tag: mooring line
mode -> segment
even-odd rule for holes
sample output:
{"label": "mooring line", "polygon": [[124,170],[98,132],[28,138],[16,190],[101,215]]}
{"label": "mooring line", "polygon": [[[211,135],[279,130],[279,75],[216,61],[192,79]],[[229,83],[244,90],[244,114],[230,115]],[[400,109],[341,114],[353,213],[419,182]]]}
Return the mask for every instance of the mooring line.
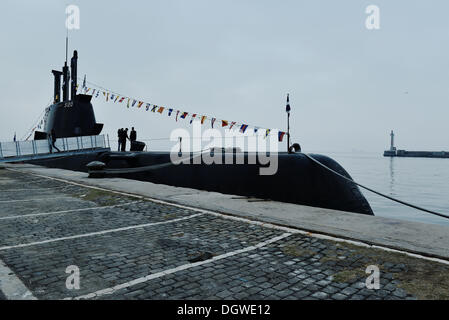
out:
{"label": "mooring line", "polygon": [[443,218],[449,219],[449,216],[444,214],[423,208],[389,196],[358,183],[351,179],[343,175],[328,167],[319,161],[312,157],[304,153],[301,153],[311,160],[327,170],[348,181],[353,183],[358,186],[369,191],[378,195],[386,198],[409,207],[425,212],[442,217]]}

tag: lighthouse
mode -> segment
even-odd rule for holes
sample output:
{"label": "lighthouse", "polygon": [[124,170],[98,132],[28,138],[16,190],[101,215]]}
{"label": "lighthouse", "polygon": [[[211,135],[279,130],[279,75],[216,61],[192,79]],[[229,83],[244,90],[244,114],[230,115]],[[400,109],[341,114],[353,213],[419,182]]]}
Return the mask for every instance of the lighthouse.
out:
{"label": "lighthouse", "polygon": [[396,147],[394,147],[394,133],[392,129],[391,131],[391,135],[390,133],[391,138],[391,142],[390,151],[394,151],[392,152],[396,151]]}

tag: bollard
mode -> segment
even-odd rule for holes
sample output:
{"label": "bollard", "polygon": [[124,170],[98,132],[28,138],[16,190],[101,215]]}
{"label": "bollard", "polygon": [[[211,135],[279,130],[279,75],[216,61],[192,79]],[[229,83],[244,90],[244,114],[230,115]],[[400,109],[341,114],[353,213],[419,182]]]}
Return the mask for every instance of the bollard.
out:
{"label": "bollard", "polygon": [[104,168],[105,170],[106,165],[104,162],[98,161],[93,161],[89,163],[86,166],[88,170],[89,178],[103,178],[105,175]]}

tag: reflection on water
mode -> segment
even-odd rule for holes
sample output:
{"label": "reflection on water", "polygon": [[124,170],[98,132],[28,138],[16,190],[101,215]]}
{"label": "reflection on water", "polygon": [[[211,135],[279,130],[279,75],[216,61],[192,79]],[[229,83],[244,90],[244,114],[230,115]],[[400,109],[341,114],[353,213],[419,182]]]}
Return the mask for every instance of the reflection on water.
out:
{"label": "reflection on water", "polygon": [[390,160],[390,195],[393,196],[395,195],[394,188],[394,157],[391,157]]}
{"label": "reflection on water", "polygon": [[[382,153],[333,153],[319,152],[331,157],[344,167],[354,180],[375,190],[415,205],[444,214],[449,216],[449,159],[415,158],[397,158],[383,157]],[[400,219],[445,225],[449,226],[449,220],[405,206],[374,194],[366,190],[362,190],[370,204],[376,216],[381,216]]]}

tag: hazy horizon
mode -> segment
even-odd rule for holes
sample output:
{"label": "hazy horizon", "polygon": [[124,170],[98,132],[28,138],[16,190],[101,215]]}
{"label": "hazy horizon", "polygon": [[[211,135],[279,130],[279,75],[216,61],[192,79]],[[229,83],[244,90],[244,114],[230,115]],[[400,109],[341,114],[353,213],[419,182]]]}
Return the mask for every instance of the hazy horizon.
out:
{"label": "hazy horizon", "polygon": [[[449,83],[449,22],[446,17],[449,6],[445,1],[363,1],[255,1],[131,1],[118,3],[107,1],[21,1],[3,0],[2,5],[4,16],[0,24],[0,37],[2,41],[0,112],[1,116],[0,141],[11,141],[16,130],[18,139],[22,138],[51,100],[53,92],[52,69],[61,69],[65,59],[65,7],[72,3],[80,7],[80,29],[70,31],[70,57],[75,48],[79,54],[79,76],[87,75],[87,80],[112,90],[146,102],[261,127],[286,130],[285,97],[290,93],[292,111],[291,118],[292,141],[300,143],[304,150],[381,152],[389,146],[391,129],[396,133],[396,146],[401,149],[418,150],[449,150],[447,120],[449,116],[447,87]],[[136,126],[139,140],[166,137],[178,127],[189,128],[189,120],[177,122],[172,118],[138,109],[127,109],[125,104],[106,103],[103,99],[93,99],[97,121],[106,124],[103,132],[115,141],[117,128]],[[380,8],[380,30],[367,30],[365,8],[372,3]],[[150,143],[149,150],[158,146]]]}

